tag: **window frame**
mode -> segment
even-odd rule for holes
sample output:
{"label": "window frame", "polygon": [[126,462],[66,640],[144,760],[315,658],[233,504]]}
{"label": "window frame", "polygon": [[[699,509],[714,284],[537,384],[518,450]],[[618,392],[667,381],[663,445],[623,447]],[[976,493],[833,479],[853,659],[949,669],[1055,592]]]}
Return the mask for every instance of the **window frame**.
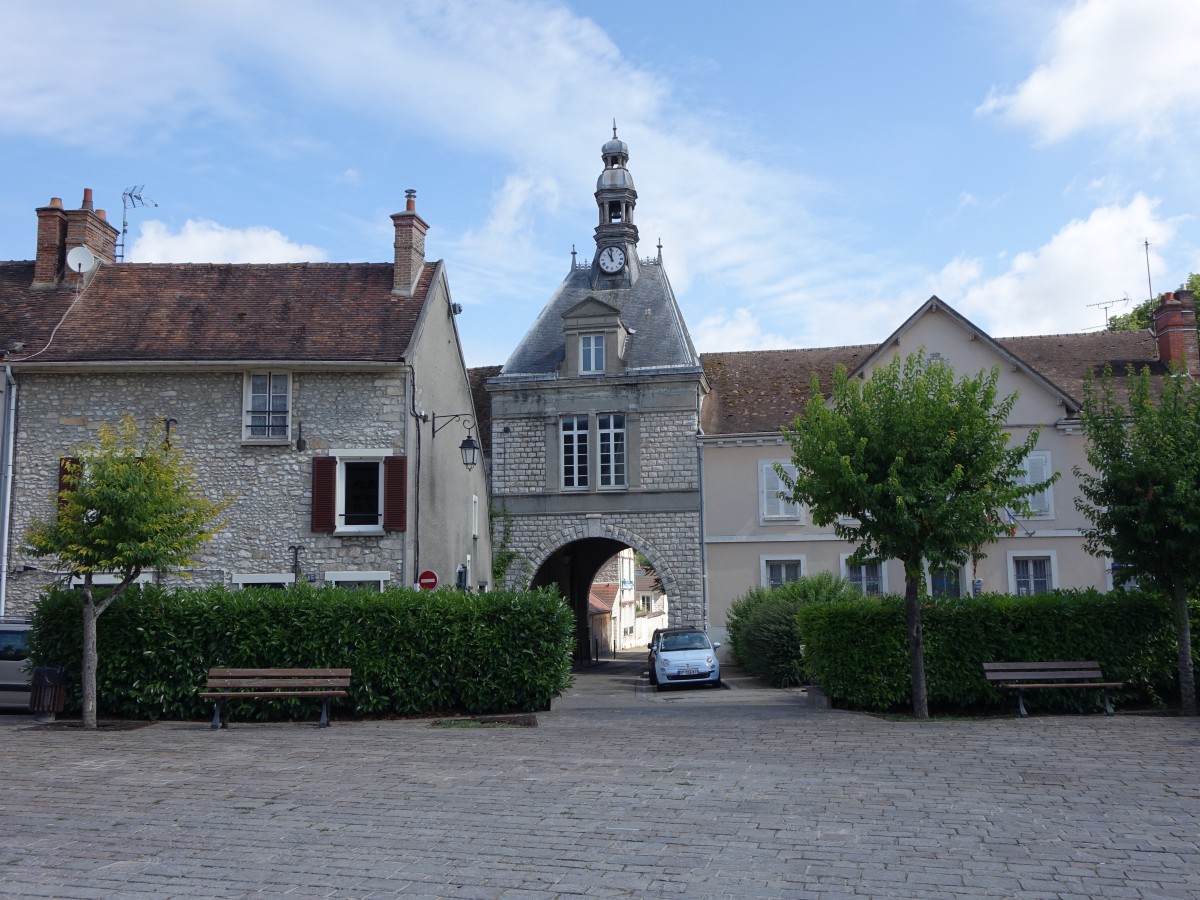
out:
{"label": "window frame", "polygon": [[[560,487],[562,491],[577,492],[585,492],[590,490],[590,450],[591,416],[586,414],[567,414],[559,417],[559,427]],[[568,484],[568,459],[571,460],[571,477],[574,483]],[[567,436],[572,435],[571,451],[568,453]],[[573,423],[570,430],[565,426],[569,419]],[[580,438],[581,434],[583,449],[580,453]],[[581,430],[579,426],[581,421],[584,426]]]}
{"label": "window frame", "polygon": [[392,578],[392,572],[383,570],[338,571],[328,570],[323,573],[324,583],[329,586],[340,587],[344,586],[353,588],[365,584],[374,583],[381,594],[386,589]]}
{"label": "window frame", "polygon": [[[311,529],[315,532],[339,535],[382,535],[394,531],[403,532],[407,530],[407,458],[390,448],[336,448],[328,451],[327,455],[312,457],[312,516]],[[377,463],[379,467],[377,494],[378,513],[375,524],[346,525],[346,468],[348,464]]]}
{"label": "window frame", "polygon": [[[626,414],[617,412],[613,413],[596,413],[597,452],[596,457],[598,490],[626,490],[629,484],[628,455],[628,431]],[[605,457],[607,452],[612,458],[606,469]],[[620,427],[610,424],[620,418]],[[610,422],[609,426],[604,425],[605,418]],[[619,442],[619,453],[616,446]],[[619,468],[619,481],[617,473]]]}
{"label": "window frame", "polygon": [[[1055,590],[1058,582],[1057,552],[1053,550],[1032,549],[1019,551],[1008,551],[1007,558],[1008,593],[1017,596],[1033,596]],[[1030,570],[1031,590],[1026,593],[1019,593],[1018,586],[1017,563],[1027,561],[1031,562],[1045,560],[1047,564],[1047,582],[1045,591],[1032,590],[1033,574]]]}
{"label": "window frame", "polygon": [[[951,565],[939,567],[931,566],[926,560],[925,569],[926,586],[929,596],[936,599],[960,599],[970,594],[969,581],[966,577],[965,567],[960,565]],[[958,594],[952,597],[948,595],[939,595],[934,593],[934,574],[938,571],[951,571],[957,574],[958,586]]]}
{"label": "window frame", "polygon": [[[841,576],[857,586],[864,597],[887,595],[888,591],[887,568],[886,561],[876,559],[857,564],[850,564],[849,559],[852,554],[840,554],[840,561]],[[877,592],[871,593],[866,590],[866,573],[864,568],[868,565],[876,565],[879,569],[879,588]],[[859,579],[856,582],[852,574],[853,569],[858,569]]]}
{"label": "window frame", "polygon": [[[1043,481],[1053,476],[1054,472],[1050,450],[1034,450],[1022,461],[1023,475],[1017,478],[1017,484],[1028,484]],[[1053,489],[1054,485],[1050,485],[1040,492],[1025,498],[1030,508],[1026,520],[1051,520],[1055,518],[1055,510]],[[1030,473],[1031,462],[1035,462],[1042,468],[1043,474],[1039,477],[1035,477]]]}
{"label": "window frame", "polygon": [[770,578],[770,567],[774,565],[787,566],[796,565],[800,569],[797,578],[802,578],[809,573],[806,555],[796,554],[766,554],[759,557],[759,582],[762,587],[771,588],[783,585],[794,579],[789,579],[782,581],[776,586]]}
{"label": "window frame", "polygon": [[[290,445],[294,387],[293,382],[293,374],[289,371],[262,369],[252,369],[243,373],[242,408],[242,430],[241,443],[251,445]],[[268,408],[276,394],[273,393],[274,378],[286,378],[286,392],[285,397],[286,409],[282,411],[284,422],[279,427],[271,424],[272,417],[281,411],[271,409],[253,410],[253,381],[256,376],[267,376],[268,386],[266,395]],[[255,426],[252,420],[255,415],[265,416],[267,420],[265,425]],[[251,430],[256,427],[266,428],[268,433],[256,436]],[[282,429],[282,433],[273,435],[268,432],[275,427]]]}
{"label": "window frame", "polygon": [[580,334],[578,339],[579,357],[579,375],[603,375],[606,370],[606,334],[590,332],[585,334]]}
{"label": "window frame", "polygon": [[[788,500],[778,496],[784,486],[774,467],[777,463],[790,470],[794,478],[797,467],[789,460],[779,460],[759,460],[758,485],[758,508],[760,525],[787,524],[804,524],[804,505]],[[771,512],[768,503],[776,503],[780,512]],[[768,491],[775,495],[768,498]],[[794,508],[794,513],[789,512],[789,508]]]}
{"label": "window frame", "polygon": [[296,574],[291,572],[277,572],[273,573],[232,573],[230,577],[232,583],[237,590],[250,586],[278,586],[282,589],[286,589],[296,583]]}

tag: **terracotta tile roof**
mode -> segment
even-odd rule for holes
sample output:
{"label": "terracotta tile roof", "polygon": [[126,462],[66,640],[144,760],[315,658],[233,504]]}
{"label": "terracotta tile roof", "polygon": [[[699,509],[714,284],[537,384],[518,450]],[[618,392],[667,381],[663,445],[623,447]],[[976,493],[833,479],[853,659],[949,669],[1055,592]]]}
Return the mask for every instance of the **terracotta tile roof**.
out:
{"label": "terracotta tile roof", "polygon": [[[827,395],[832,374],[839,363],[852,371],[878,348],[878,344],[843,347],[702,354],[701,360],[712,390],[704,405],[702,425],[706,435],[773,433],[791,422],[811,395],[812,373],[819,375],[821,391]],[[1166,371],[1158,360],[1155,340],[1147,331],[1119,332],[1102,331],[1082,334],[1052,335],[995,339],[997,343],[1078,401],[1082,398],[1085,372],[1099,372],[1107,362],[1120,375],[1130,363],[1138,368],[1148,364],[1156,375]]]}
{"label": "terracotta tile roof", "polygon": [[[32,261],[0,263],[0,349],[11,350],[10,361],[17,362],[44,348],[55,326],[59,326],[50,347],[29,362],[280,360],[396,361],[404,356],[437,269],[437,263],[426,264],[413,298],[392,297],[394,267],[391,263],[239,265],[213,264],[120,264],[103,266],[78,298],[70,286],[35,291],[30,288],[34,266]],[[16,341],[25,343],[19,352],[12,348]]]}
{"label": "terracotta tile roof", "polygon": [[707,434],[752,433],[774,432],[792,421],[812,394],[811,381],[814,373],[819,377],[822,391],[828,392],[831,376],[839,364],[851,370],[877,348],[876,344],[828,348],[714,353],[701,354],[701,361],[711,389],[702,412],[702,429]]}
{"label": "terracotta tile roof", "polygon": [[618,585],[610,583],[593,583],[589,592],[589,613],[593,614],[602,613],[611,613],[617,595]]}

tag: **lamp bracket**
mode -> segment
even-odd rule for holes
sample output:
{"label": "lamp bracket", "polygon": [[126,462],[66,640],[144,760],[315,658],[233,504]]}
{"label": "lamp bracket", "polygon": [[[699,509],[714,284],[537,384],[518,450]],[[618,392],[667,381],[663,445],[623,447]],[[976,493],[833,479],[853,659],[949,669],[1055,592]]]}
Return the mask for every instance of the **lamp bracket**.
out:
{"label": "lamp bracket", "polygon": [[[467,413],[438,415],[434,412],[433,417],[433,434],[435,435],[453,421],[462,419],[464,428],[470,433],[476,424],[472,413]],[[439,426],[436,421],[440,418],[446,420]]]}

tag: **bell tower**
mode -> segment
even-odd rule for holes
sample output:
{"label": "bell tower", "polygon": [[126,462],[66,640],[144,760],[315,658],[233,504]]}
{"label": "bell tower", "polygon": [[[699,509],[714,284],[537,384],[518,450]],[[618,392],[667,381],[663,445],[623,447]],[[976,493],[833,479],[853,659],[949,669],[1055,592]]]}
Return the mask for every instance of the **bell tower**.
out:
{"label": "bell tower", "polygon": [[614,120],[612,139],[604,144],[601,152],[605,167],[597,181],[595,196],[599,214],[599,222],[595,229],[596,250],[593,261],[591,282],[593,288],[599,290],[632,286],[638,279],[639,267],[637,254],[638,230],[634,222],[634,212],[637,196],[632,177],[626,167],[629,156],[627,144],[618,138],[616,125]]}

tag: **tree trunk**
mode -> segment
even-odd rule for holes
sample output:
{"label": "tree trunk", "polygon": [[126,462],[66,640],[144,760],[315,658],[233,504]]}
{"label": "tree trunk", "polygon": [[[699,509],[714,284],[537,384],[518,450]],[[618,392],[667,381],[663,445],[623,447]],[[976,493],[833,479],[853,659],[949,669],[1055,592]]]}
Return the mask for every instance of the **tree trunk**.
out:
{"label": "tree trunk", "polygon": [[1181,714],[1185,716],[1197,716],[1196,692],[1190,630],[1189,611],[1186,587],[1177,581],[1172,588],[1177,624],[1177,641],[1179,681],[1181,696]]}
{"label": "tree trunk", "polygon": [[82,683],[82,727],[87,730],[97,730],[97,721],[96,677],[97,671],[97,612],[90,588],[85,586],[82,612],[83,626]]}
{"label": "tree trunk", "polygon": [[912,688],[913,714],[921,720],[929,717],[923,655],[923,636],[920,605],[920,579],[924,573],[910,574],[906,565],[905,589],[906,609]]}

